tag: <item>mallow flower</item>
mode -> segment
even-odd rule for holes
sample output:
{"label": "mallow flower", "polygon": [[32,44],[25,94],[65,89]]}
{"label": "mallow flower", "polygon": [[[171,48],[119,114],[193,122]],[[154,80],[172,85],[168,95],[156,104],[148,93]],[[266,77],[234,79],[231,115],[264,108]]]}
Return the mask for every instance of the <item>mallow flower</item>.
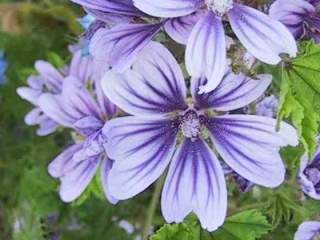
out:
{"label": "mallow flower", "polygon": [[297,231],[294,236],[294,240],[315,240],[319,239],[320,235],[320,222],[318,221],[305,221],[299,226]]}
{"label": "mallow flower", "polygon": [[305,194],[314,199],[319,200],[320,200],[320,148],[318,145],[318,148],[311,161],[309,162],[307,154],[304,154],[301,159],[300,163],[300,167],[298,175],[298,179],[300,183],[302,189]]}
{"label": "mallow flower", "polygon": [[46,115],[40,107],[38,101],[40,96],[45,93],[59,94],[62,90],[62,85],[65,77],[70,76],[77,77],[81,82],[85,82],[89,80],[92,73],[92,59],[88,56],[83,56],[81,51],[77,51],[73,56],[72,60],[69,66],[64,69],[56,69],[53,65],[48,62],[41,60],[36,61],[35,68],[39,74],[30,76],[27,80],[28,87],[19,87],[17,90],[18,95],[22,98],[34,105],[34,107],[25,117],[25,123],[30,126],[39,125],[36,135],[43,136],[53,133],[57,128],[59,124],[55,121]]}
{"label": "mallow flower", "polygon": [[231,110],[243,107],[261,96],[271,82],[271,75],[259,75],[259,80],[252,80],[243,75],[235,75],[230,70],[226,72],[220,85],[210,93],[199,95],[197,88],[208,81],[205,77],[191,79],[191,96],[187,97],[187,90],[181,69],[172,54],[161,44],[152,41],[142,53],[131,69],[121,74],[111,70],[107,72],[102,81],[103,89],[108,98],[126,112],[133,115],[110,120],[103,130],[106,134],[108,155],[115,161],[109,175],[110,193],[119,200],[130,198],[143,191],[160,177],[170,165],[162,193],[161,206],[162,212],[167,222],[181,222],[190,212],[194,212],[200,220],[202,227],[211,231],[217,229],[224,221],[227,209],[227,192],[223,169],[217,154],[237,173],[251,182],[267,187],[276,187],[284,181],[285,168],[279,154],[280,147],[288,145],[297,145],[298,141],[295,129],[283,121],[278,132],[276,130],[276,120],[260,116],[228,114]]}
{"label": "mallow flower", "polygon": [[64,80],[63,87],[61,94],[52,94],[50,93],[42,94],[39,100],[39,105],[45,114],[62,126],[71,128],[79,135],[79,140],[65,150],[51,162],[48,168],[50,175],[61,180],[60,191],[60,198],[65,202],[70,202],[79,197],[89,184],[94,177],[100,167],[100,176],[105,194],[108,199],[112,204],[118,201],[109,194],[107,179],[112,163],[105,153],[105,146],[106,140],[104,134],[102,134],[102,129],[106,121],[114,115],[116,111],[115,107],[104,95],[100,87],[95,82],[91,85],[92,91],[87,90],[86,86],[78,79],[74,77],[69,77]]}
{"label": "mallow flower", "polygon": [[277,0],[270,6],[270,16],[275,19],[280,21],[287,26],[287,27],[297,39],[302,38],[308,38],[314,39],[315,43],[320,43],[320,0],[293,0],[289,1],[285,0]]}
{"label": "mallow flower", "polygon": [[186,44],[188,38],[192,29],[202,14],[202,10],[182,17],[163,19],[159,20],[147,15],[136,8],[133,4],[133,0],[123,0],[119,1],[109,0],[97,0],[93,1],[81,0],[71,0],[79,4],[80,4],[89,12],[100,19],[105,19],[110,18],[110,16],[124,17],[124,16],[128,17],[127,21],[119,21],[115,24],[111,25],[107,28],[101,28],[92,37],[90,45],[90,52],[97,61],[104,61],[111,67],[118,72],[122,72],[129,68],[141,52],[162,28],[167,34],[173,39],[179,43]]}
{"label": "mallow flower", "polygon": [[185,16],[200,10],[205,12],[193,28],[187,43],[186,54],[186,66],[189,73],[192,77],[198,77],[205,76],[208,80],[205,86],[201,86],[200,92],[210,92],[218,86],[224,74],[224,67],[226,63],[226,44],[225,33],[222,21],[228,19],[233,31],[245,48],[255,57],[263,62],[270,64],[278,64],[281,60],[280,54],[285,53],[293,57],[297,54],[297,46],[294,38],[287,28],[280,22],[257,10],[241,4],[236,0],[151,0],[133,0],[136,7],[149,15],[160,17],[169,18]]}

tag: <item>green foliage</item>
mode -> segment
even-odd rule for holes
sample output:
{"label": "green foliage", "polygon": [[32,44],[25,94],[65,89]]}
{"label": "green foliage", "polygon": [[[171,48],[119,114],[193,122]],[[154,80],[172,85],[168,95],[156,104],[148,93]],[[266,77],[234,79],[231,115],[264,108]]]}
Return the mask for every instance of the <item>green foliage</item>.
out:
{"label": "green foliage", "polygon": [[266,217],[260,212],[256,210],[248,210],[236,214],[231,216],[227,218],[224,224],[218,231],[211,233],[202,230],[199,224],[194,217],[188,217],[184,222],[180,224],[164,225],[150,240],[178,240],[182,239],[187,240],[253,240],[257,239],[266,234],[272,229],[272,225],[268,222]]}
{"label": "green foliage", "polygon": [[316,138],[318,134],[320,115],[320,84],[319,80],[320,70],[320,46],[312,42],[304,42],[301,46],[300,55],[291,61],[284,64],[278,70],[281,81],[280,102],[279,119],[291,118],[292,122],[298,131],[300,139],[310,158],[315,151],[317,143]]}

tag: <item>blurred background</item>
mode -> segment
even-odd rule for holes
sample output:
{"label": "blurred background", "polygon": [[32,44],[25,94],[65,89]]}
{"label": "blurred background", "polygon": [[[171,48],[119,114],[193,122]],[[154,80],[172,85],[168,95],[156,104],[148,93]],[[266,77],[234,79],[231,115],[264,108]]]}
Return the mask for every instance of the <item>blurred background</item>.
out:
{"label": "blurred background", "polygon": [[[137,234],[141,228],[139,222],[144,222],[146,201],[151,196],[148,191],[135,199],[112,206],[106,201],[100,190],[100,186],[96,183],[91,184],[88,190],[73,204],[63,204],[58,195],[58,182],[50,177],[47,172],[47,164],[72,140],[68,133],[61,131],[46,137],[37,137],[35,127],[26,126],[24,122],[24,116],[32,108],[31,104],[24,101],[16,94],[17,87],[25,85],[27,77],[34,72],[34,62],[39,59],[46,60],[57,66],[63,61],[68,62],[70,57],[68,50],[68,45],[75,43],[83,30],[78,22],[77,18],[84,15],[80,7],[73,5],[67,0],[50,0],[28,1],[0,0],[0,239],[34,240],[47,239],[53,240],[84,239],[98,240],[103,239],[122,240],[139,238]],[[155,222],[162,224],[162,217],[156,218]],[[134,226],[129,222],[135,222]]]}

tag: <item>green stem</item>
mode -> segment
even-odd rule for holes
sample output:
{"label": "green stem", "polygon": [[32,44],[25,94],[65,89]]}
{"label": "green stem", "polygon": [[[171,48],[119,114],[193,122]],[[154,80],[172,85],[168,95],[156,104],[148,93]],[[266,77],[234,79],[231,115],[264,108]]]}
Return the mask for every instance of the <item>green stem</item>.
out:
{"label": "green stem", "polygon": [[163,184],[164,184],[165,177],[165,173],[164,175],[160,177],[158,181],[156,183],[155,187],[150,204],[148,208],[146,219],[144,226],[142,236],[143,234],[143,240],[148,240],[150,227],[152,226],[152,222],[157,208],[161,192]]}

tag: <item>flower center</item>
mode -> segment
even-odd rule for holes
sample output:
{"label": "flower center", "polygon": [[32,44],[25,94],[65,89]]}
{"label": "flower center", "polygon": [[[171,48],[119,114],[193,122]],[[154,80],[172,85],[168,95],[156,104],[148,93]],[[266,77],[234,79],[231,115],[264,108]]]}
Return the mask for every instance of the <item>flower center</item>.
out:
{"label": "flower center", "polygon": [[180,125],[180,130],[181,128],[182,133],[185,137],[189,138],[193,141],[195,141],[197,138],[201,131],[201,122],[199,117],[196,111],[191,109],[192,110],[187,110],[183,116],[182,117]]}
{"label": "flower center", "polygon": [[206,4],[208,8],[208,9],[221,16],[228,12],[233,6],[233,0],[206,0]]}
{"label": "flower center", "polygon": [[309,180],[315,185],[317,185],[320,181],[320,173],[319,169],[315,168],[307,168],[305,173]]}

